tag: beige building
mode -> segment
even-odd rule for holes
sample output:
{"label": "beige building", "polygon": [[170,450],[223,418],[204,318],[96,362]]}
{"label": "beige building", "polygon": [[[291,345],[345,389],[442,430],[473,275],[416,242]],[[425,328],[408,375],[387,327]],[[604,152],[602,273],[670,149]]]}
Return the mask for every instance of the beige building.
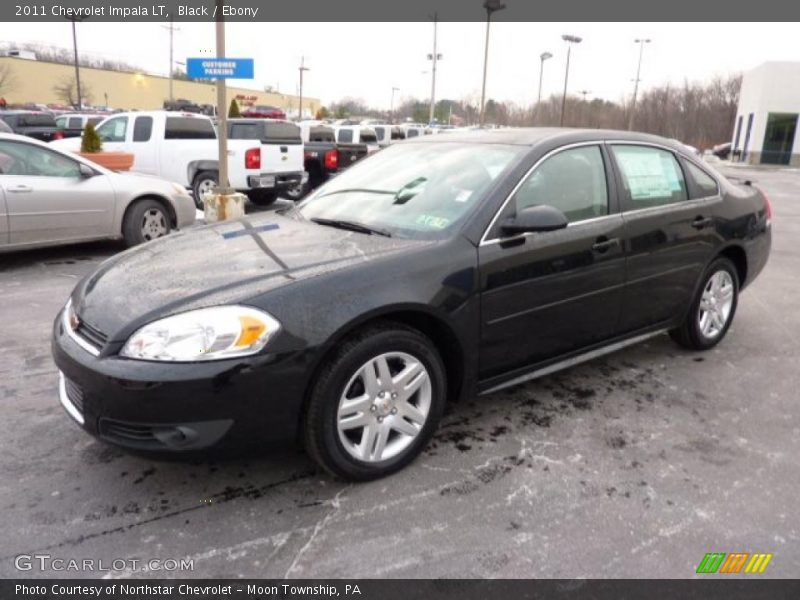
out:
{"label": "beige building", "polygon": [[[89,91],[91,104],[123,109],[149,110],[162,108],[164,101],[169,99],[169,78],[142,73],[118,72],[81,66],[80,73],[82,89]],[[0,94],[9,104],[17,103],[66,104],[53,88],[59,84],[74,80],[74,66],[12,57],[0,57],[0,72],[8,68],[10,83]],[[296,114],[298,109],[298,96],[268,92],[233,86],[229,84],[227,88],[228,106],[235,97],[242,110],[254,105],[268,105],[280,107],[290,114]],[[175,99],[182,98],[201,104],[215,104],[216,98],[214,83],[173,80],[173,95]],[[320,107],[320,99],[303,97],[303,110],[306,115],[314,115]]]}

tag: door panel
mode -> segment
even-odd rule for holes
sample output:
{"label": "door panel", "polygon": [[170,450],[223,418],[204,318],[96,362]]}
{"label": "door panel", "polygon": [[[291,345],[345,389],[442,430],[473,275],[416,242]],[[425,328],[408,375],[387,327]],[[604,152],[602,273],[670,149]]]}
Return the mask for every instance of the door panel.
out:
{"label": "door panel", "polygon": [[[530,235],[509,243],[495,243],[479,247],[482,297],[482,321],[481,378],[491,377],[548,359],[613,337],[617,330],[625,276],[625,261],[621,244],[612,241],[621,239],[625,231],[621,215],[612,215],[572,226],[559,231]],[[592,249],[598,242],[611,241],[610,245]]]}

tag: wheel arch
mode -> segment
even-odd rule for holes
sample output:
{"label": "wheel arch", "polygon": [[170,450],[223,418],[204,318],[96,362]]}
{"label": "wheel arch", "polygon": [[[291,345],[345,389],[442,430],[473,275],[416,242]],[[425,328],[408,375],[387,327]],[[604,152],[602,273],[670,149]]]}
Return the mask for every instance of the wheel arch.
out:
{"label": "wheel arch", "polygon": [[748,274],[748,263],[747,254],[744,248],[737,244],[731,244],[721,249],[715,258],[722,256],[728,258],[735,265],[739,282],[739,288],[743,289],[748,282],[747,278]]}
{"label": "wheel arch", "polygon": [[130,212],[137,203],[146,200],[153,200],[157,202],[165,209],[170,220],[170,224],[173,229],[177,227],[177,216],[173,206],[165,197],[155,193],[147,193],[137,196],[129,201],[126,207],[119,225],[120,234],[124,233],[124,224]]}
{"label": "wheel arch", "polygon": [[190,187],[194,185],[194,180],[197,174],[203,171],[210,171],[219,172],[219,165],[218,161],[212,160],[196,160],[198,161],[193,161],[187,164],[187,179]]}

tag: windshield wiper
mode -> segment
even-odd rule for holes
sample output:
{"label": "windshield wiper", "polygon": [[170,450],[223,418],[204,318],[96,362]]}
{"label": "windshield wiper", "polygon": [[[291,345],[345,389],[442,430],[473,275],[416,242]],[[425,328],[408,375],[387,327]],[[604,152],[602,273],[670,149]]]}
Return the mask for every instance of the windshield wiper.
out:
{"label": "windshield wiper", "polygon": [[355,222],[344,220],[320,218],[311,218],[310,220],[318,224],[328,226],[349,230],[370,235],[376,234],[386,237],[392,237],[391,233],[383,229],[375,228]]}

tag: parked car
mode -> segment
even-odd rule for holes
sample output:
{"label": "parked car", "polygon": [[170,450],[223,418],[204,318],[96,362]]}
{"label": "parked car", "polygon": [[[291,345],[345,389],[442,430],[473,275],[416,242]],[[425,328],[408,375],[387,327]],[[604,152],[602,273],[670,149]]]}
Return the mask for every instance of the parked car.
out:
{"label": "parked car", "polygon": [[96,126],[108,116],[106,115],[72,113],[58,115],[55,120],[57,126],[61,132],[64,138],[77,137],[81,137],[86,124],[89,123]]}
{"label": "parked car", "polygon": [[0,134],[0,252],[102,239],[122,239],[130,246],[161,237],[194,223],[195,208],[191,198],[182,186],[154,177],[112,172],[73,154],[60,151],[43,142],[12,134]]}
{"label": "parked car", "polygon": [[337,143],[342,144],[365,144],[369,153],[377,151],[380,148],[375,130],[371,127],[359,125],[341,125],[334,128]]}
{"label": "parked car", "polygon": [[25,110],[4,110],[0,112],[0,120],[4,121],[11,129],[15,133],[44,141],[48,141],[62,139],[63,135],[59,130],[52,114],[46,112]]}
{"label": "parked car", "polygon": [[330,178],[352,165],[368,154],[368,146],[364,144],[357,144],[337,143],[335,139],[335,133],[332,128],[315,121],[306,121],[299,124],[304,146],[304,167],[309,176],[306,183],[286,192],[286,196],[294,200],[299,200],[324,183]]}
{"label": "parked car", "polygon": [[712,154],[717,157],[723,160],[728,159],[731,153],[732,145],[729,141],[728,143],[724,143],[716,145],[712,148]]}
{"label": "parked car", "polygon": [[[218,146],[216,129],[209,117],[197,114],[165,111],[116,113],[99,124],[96,130],[103,141],[103,150],[132,152],[135,156],[132,171],[157,175],[192,188],[197,206],[202,207],[202,196],[216,186],[218,178]],[[261,204],[272,204],[280,191],[302,184],[306,176],[303,170],[302,146],[287,145],[278,147],[274,144],[237,138],[228,142],[228,155],[229,181],[234,188],[247,194],[251,201]],[[69,138],[52,143],[62,149],[76,151],[80,148],[80,138]]]}
{"label": "parked car", "polygon": [[697,350],[711,349],[726,336],[742,290],[760,274],[770,253],[772,207],[764,194],[752,186],[733,184],[675,143],[660,137],[619,131],[539,129],[506,129],[423,137],[388,147],[337,176],[284,215],[264,213],[214,225],[116,256],[78,284],[53,327],[53,352],[60,374],[60,400],[73,419],[100,439],[129,449],[181,452],[240,442],[302,438],[306,450],[326,470],[345,479],[367,480],[398,470],[420,453],[433,433],[447,401],[493,392],[616,350],[668,330],[679,344]]}
{"label": "parked car", "polygon": [[243,118],[266,118],[282,120],[286,120],[286,113],[281,109],[273,106],[263,105],[259,105],[257,106],[249,107],[240,113]]}
{"label": "parked car", "polygon": [[431,134],[431,130],[427,127],[423,125],[415,124],[404,124],[400,126],[407,139],[418,137]]}
{"label": "parked car", "polygon": [[400,127],[395,125],[381,124],[371,126],[376,134],[379,146],[384,147],[389,145],[394,142],[406,139],[405,131]]}
{"label": "parked car", "polygon": [[0,120],[0,133],[13,133],[13,131],[9,125],[5,123],[6,122],[1,119]]}

